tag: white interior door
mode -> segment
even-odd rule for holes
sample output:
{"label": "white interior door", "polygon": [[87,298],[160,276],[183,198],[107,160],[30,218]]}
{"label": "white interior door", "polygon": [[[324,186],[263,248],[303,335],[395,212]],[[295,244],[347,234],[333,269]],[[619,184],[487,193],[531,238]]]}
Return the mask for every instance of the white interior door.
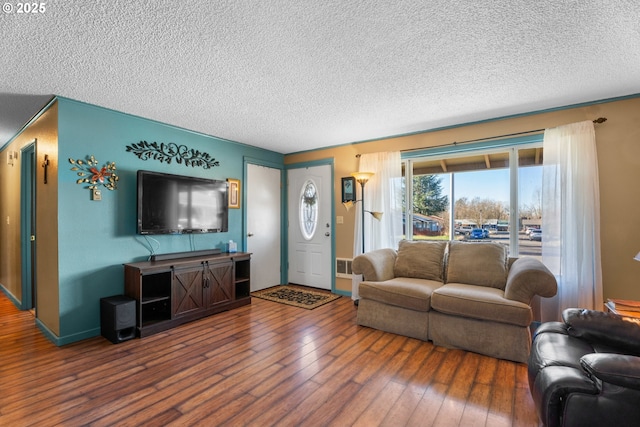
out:
{"label": "white interior door", "polygon": [[251,264],[251,292],[281,284],[281,171],[277,169],[248,163],[247,168],[246,190],[247,226],[247,252],[252,253]]}
{"label": "white interior door", "polygon": [[290,169],[288,173],[288,259],[289,263],[288,278],[291,283],[331,290],[332,286],[331,249],[332,233],[331,202],[332,204],[331,165],[323,165],[308,168]]}

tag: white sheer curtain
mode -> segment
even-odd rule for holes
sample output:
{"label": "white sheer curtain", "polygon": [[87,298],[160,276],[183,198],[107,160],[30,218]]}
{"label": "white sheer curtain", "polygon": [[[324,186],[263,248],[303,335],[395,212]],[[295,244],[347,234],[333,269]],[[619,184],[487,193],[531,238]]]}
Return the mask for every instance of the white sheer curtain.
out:
{"label": "white sheer curtain", "polygon": [[[362,232],[364,228],[365,242],[365,252],[383,248],[397,248],[399,242],[402,237],[402,177],[400,152],[381,152],[361,155],[359,165],[359,172],[373,172],[374,174],[365,185],[364,203],[356,203],[354,239],[354,258],[362,252]],[[354,275],[352,285],[352,299],[358,299],[358,285],[362,279],[360,275]],[[383,213],[381,220],[376,220],[369,213],[365,213],[364,227],[362,223],[362,208],[367,211]],[[356,184],[358,188],[358,194],[360,194],[360,184]],[[361,194],[358,200],[362,199]]]}
{"label": "white sheer curtain", "polygon": [[594,126],[590,120],[545,130],[544,138],[542,225],[543,234],[542,253],[543,261],[556,277],[558,282],[558,294],[552,299],[541,298],[541,321],[559,320],[564,308],[575,307],[601,310],[603,302],[600,243],[600,218],[598,169]]}

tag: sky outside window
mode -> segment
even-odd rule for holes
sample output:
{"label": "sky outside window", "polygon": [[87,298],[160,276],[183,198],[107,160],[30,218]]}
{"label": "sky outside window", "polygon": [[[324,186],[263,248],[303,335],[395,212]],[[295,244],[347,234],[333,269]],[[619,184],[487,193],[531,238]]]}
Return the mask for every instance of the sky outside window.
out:
{"label": "sky outside window", "polygon": [[[495,200],[501,202],[508,203],[510,194],[509,185],[509,169],[496,169],[494,170],[486,170],[455,173],[456,199],[465,198],[471,200],[475,198]],[[523,167],[519,168],[520,205],[538,203],[538,194],[541,190],[542,174],[542,167]],[[440,175],[443,190],[443,194],[450,195],[450,183],[446,175]]]}

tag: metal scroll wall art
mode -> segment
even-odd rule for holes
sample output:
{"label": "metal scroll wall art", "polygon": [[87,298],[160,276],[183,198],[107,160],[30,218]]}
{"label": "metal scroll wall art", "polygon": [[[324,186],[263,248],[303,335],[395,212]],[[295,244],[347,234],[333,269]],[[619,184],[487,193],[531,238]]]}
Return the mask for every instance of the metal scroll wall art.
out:
{"label": "metal scroll wall art", "polygon": [[126,151],[134,154],[140,159],[145,161],[151,159],[170,164],[175,159],[176,163],[194,167],[201,167],[205,169],[209,169],[216,166],[219,166],[219,162],[209,154],[195,149],[190,149],[186,146],[173,143],[162,143],[142,141],[140,143],[136,143],[126,146]]}

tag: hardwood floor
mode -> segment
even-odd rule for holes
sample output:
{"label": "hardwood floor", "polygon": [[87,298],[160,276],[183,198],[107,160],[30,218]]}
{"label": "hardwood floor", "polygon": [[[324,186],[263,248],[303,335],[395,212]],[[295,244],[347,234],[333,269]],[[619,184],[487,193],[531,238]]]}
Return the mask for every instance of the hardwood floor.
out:
{"label": "hardwood floor", "polygon": [[527,384],[526,366],[462,351],[435,347],[429,343],[358,326],[355,322],[356,307],[345,297],[314,310],[306,310],[254,298],[251,305],[203,319],[160,334],[115,345],[100,337],[61,347],[54,346],[35,327],[32,313],[18,311],[0,291],[0,425],[5,426],[109,426],[113,425],[178,426],[192,425],[375,426],[538,426],[538,421]]}

